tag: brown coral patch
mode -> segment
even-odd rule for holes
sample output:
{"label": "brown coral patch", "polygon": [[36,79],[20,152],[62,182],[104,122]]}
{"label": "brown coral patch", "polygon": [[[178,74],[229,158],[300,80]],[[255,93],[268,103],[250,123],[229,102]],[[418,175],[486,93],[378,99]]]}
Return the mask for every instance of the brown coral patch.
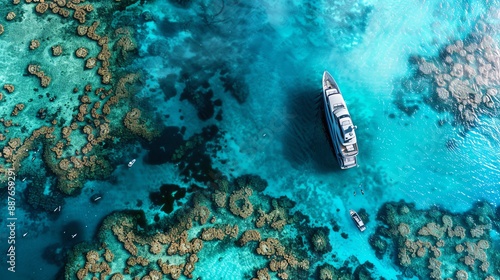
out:
{"label": "brown coral patch", "polygon": [[88,27],[83,25],[79,25],[77,28],[77,34],[81,36],[85,36],[87,34],[88,28]]}
{"label": "brown coral patch", "polygon": [[37,49],[39,46],[40,48],[40,42],[38,40],[34,39],[35,40],[31,40],[29,48],[32,50]]}
{"label": "brown coral patch", "polygon": [[62,159],[59,163],[59,168],[62,170],[67,171],[69,169],[70,165],[70,161],[67,159]]}
{"label": "brown coral patch", "polygon": [[56,45],[52,47],[52,52],[53,56],[60,56],[62,53],[62,47],[60,45]]}
{"label": "brown coral patch", "polygon": [[14,19],[16,16],[17,15],[13,12],[9,12],[6,17],[6,20],[10,21]]}
{"label": "brown coral patch", "polygon": [[241,236],[239,240],[238,239],[238,243],[240,246],[244,246],[247,243],[251,241],[259,241],[261,240],[261,236],[259,232],[256,230],[246,230]]}
{"label": "brown coral patch", "polygon": [[6,84],[2,87],[6,90],[7,90],[8,93],[12,93],[13,92],[15,88],[14,85],[10,84]]}
{"label": "brown coral patch", "polygon": [[49,76],[45,76],[45,75],[41,77],[40,82],[41,86],[44,87],[48,87],[49,83],[50,85],[51,79]]}
{"label": "brown coral patch", "polygon": [[78,48],[75,52],[75,55],[80,58],[85,58],[88,54],[88,50],[86,48],[82,47]]}
{"label": "brown coral patch", "polygon": [[438,239],[440,239],[444,234],[445,228],[440,227],[438,224],[434,223],[428,223],[427,225],[421,228],[418,232],[419,235],[428,236],[428,235],[433,236]]}
{"label": "brown coral patch", "polygon": [[[86,16],[87,12],[83,8],[75,6],[74,8],[76,8],[74,12],[73,17],[78,20],[82,24],[86,22]],[[69,6],[68,8],[70,8]]]}
{"label": "brown coral patch", "polygon": [[406,236],[410,233],[410,229],[409,225],[404,223],[400,223],[398,226],[398,230],[402,237]]}
{"label": "brown coral patch", "polygon": [[253,206],[249,199],[252,194],[253,190],[247,187],[242,189],[235,191],[230,195],[229,200],[229,207],[231,212],[235,215],[240,217],[245,218],[249,217],[253,212]]}
{"label": "brown coral patch", "polygon": [[267,238],[266,240],[260,241],[256,251],[259,255],[270,256],[277,254],[275,255],[280,255],[280,256],[284,255],[284,248],[277,239],[273,238]]}
{"label": "brown coral patch", "polygon": [[12,138],[8,143],[8,144],[11,148],[15,150],[17,148],[21,145],[21,141],[20,138]]}
{"label": "brown coral patch", "polygon": [[212,199],[218,208],[225,208],[227,201],[227,196],[225,192],[220,191],[216,190],[212,195]]}
{"label": "brown coral patch", "polygon": [[92,69],[96,66],[97,60],[96,58],[92,57],[86,60],[86,62],[85,67],[88,69]]}
{"label": "brown coral patch", "polygon": [[45,13],[48,9],[49,8],[49,4],[48,3],[42,2],[43,3],[38,3],[35,8],[36,12],[37,12],[41,14]]}
{"label": "brown coral patch", "polygon": [[201,239],[205,241],[210,241],[215,239],[222,240],[225,238],[225,234],[223,230],[218,228],[205,228],[202,233],[201,235]]}

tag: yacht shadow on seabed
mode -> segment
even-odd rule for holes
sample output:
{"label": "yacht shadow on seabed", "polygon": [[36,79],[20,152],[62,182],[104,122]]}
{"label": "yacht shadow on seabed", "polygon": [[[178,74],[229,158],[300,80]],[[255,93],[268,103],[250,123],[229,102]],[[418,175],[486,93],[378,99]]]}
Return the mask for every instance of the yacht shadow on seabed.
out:
{"label": "yacht shadow on seabed", "polygon": [[288,95],[288,103],[286,106],[290,111],[293,116],[290,120],[286,129],[284,143],[285,158],[296,168],[305,165],[311,165],[314,170],[321,172],[341,171],[336,160],[332,144],[327,132],[327,126],[324,113],[324,107],[321,89],[316,90],[308,88],[291,91]]}

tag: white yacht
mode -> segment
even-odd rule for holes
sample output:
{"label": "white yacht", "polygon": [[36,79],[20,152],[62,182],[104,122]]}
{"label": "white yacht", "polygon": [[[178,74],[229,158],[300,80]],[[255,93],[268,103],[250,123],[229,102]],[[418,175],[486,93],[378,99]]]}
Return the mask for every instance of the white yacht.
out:
{"label": "white yacht", "polygon": [[329,131],[338,161],[341,169],[347,169],[357,166],[357,162],[358,148],[355,130],[356,127],[354,126],[347,108],[346,104],[338,86],[332,76],[325,70],[322,80],[326,119],[328,124]]}
{"label": "white yacht", "polygon": [[350,215],[353,220],[360,231],[363,232],[366,228],[363,221],[362,220],[357,212],[353,210],[350,210]]}

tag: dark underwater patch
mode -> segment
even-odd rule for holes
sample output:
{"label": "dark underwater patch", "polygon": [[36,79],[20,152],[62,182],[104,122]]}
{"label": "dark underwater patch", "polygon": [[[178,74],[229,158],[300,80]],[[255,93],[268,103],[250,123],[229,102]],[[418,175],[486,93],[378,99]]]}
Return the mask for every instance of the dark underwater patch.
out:
{"label": "dark underwater patch", "polygon": [[85,228],[83,223],[79,221],[75,220],[73,220],[63,226],[61,231],[60,234],[60,238],[63,246],[72,246],[78,243],[83,241],[84,228]]}
{"label": "dark underwater patch", "polygon": [[197,115],[200,120],[207,120],[211,118],[214,114],[214,102],[212,99],[214,95],[212,90],[208,81],[197,80],[196,78],[190,76],[186,73],[183,76],[186,78],[183,80],[185,87],[181,95],[180,100],[187,100],[191,104],[192,104],[197,111]]}
{"label": "dark underwater patch", "polygon": [[172,184],[163,184],[158,192],[151,192],[149,196],[150,200],[152,201],[154,205],[161,206],[161,210],[167,214],[173,212],[173,205],[175,201],[184,197],[186,193],[186,189],[180,187],[180,186]]}
{"label": "dark underwater patch", "polygon": [[32,206],[34,210],[38,210],[52,213],[54,209],[65,204],[64,196],[58,189],[52,188],[52,192],[48,195],[44,195],[45,185],[45,181],[36,179],[31,183],[29,183],[26,192],[26,196],[28,204]]}
{"label": "dark underwater patch", "polygon": [[64,264],[66,260],[66,252],[71,248],[65,248],[60,245],[61,244],[55,243],[45,247],[42,253],[42,255],[43,259],[47,261],[48,263],[56,265],[60,267],[64,266]]}
{"label": "dark underwater patch", "polygon": [[157,165],[166,163],[172,161],[172,157],[177,148],[184,143],[182,135],[178,127],[169,126],[164,129],[159,137],[154,139],[152,142],[145,144],[148,152],[144,160],[146,164]]}
{"label": "dark underwater patch", "polygon": [[167,101],[176,95],[177,93],[175,86],[175,83],[177,79],[177,75],[173,74],[170,74],[165,77],[158,80],[159,82],[160,88],[163,92],[165,99],[163,100]]}

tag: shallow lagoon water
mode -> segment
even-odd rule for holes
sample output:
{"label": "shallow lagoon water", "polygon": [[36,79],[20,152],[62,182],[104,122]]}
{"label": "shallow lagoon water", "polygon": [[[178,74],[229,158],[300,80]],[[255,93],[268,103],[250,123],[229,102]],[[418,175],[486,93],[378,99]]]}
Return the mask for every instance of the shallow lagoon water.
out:
{"label": "shallow lagoon water", "polygon": [[[217,124],[228,143],[213,156],[213,165],[223,173],[235,177],[250,173],[259,175],[270,183],[264,194],[275,197],[286,196],[297,203],[294,209],[308,215],[315,226],[331,226],[334,219],[350,237],[346,239],[333,230],[328,234],[334,251],[325,255],[324,259],[338,266],[354,254],[360,262],[371,261],[375,266],[378,275],[392,280],[402,273],[390,258],[377,259],[368,241],[375,228],[376,213],[385,202],[404,200],[423,210],[433,206],[456,213],[468,211],[477,201],[487,201],[497,206],[500,201],[498,116],[483,116],[475,127],[468,129],[454,123],[452,114],[437,111],[417,96],[418,111],[410,116],[397,107],[397,94],[407,94],[413,86],[431,90],[422,85],[412,85],[415,71],[410,62],[412,56],[437,57],[445,45],[467,37],[482,19],[489,19],[500,4],[496,1],[381,1],[318,1],[253,1],[246,3],[235,1],[217,1],[213,3],[191,3],[187,8],[168,2],[147,2],[143,5],[134,4],[124,11],[116,12],[115,25],[128,18],[139,18],[143,11],[149,11],[156,21],[134,24],[138,45],[138,57],[126,69],[141,70],[144,76],[144,88],[136,94],[137,102],[148,104],[152,114],[168,126],[186,126],[186,138],[210,124]],[[129,153],[120,150],[124,163],[132,152],[138,159],[132,170],[120,165],[113,172],[109,181],[87,181],[80,196],[67,199],[60,214],[47,213],[48,219],[38,222],[32,221],[28,211],[17,233],[30,232],[19,244],[19,267],[33,267],[9,279],[39,279],[56,274],[62,263],[48,263],[42,253],[51,244],[64,244],[67,251],[76,241],[61,242],[61,232],[72,222],[80,223],[78,241],[91,241],[102,219],[112,211],[141,208],[150,213],[149,220],[160,210],[150,205],[148,194],[164,183],[175,183],[187,187],[174,164],[148,165],[144,163],[145,147],[139,144]],[[320,80],[323,70],[331,71],[343,91],[355,124],[360,148],[359,168],[342,171],[336,166],[322,123]],[[248,87],[248,96],[243,104],[226,91],[217,74],[209,78],[214,97],[222,100],[222,120],[200,120],[191,104],[179,98],[184,86],[181,82],[174,83],[178,95],[167,100],[159,88],[159,80],[170,74],[180,75],[184,72],[195,77],[212,75],[212,66],[221,63]],[[219,258],[229,258],[239,252],[223,252],[199,264],[194,275],[210,279],[240,279],[254,265],[251,252],[246,252],[238,263],[228,261],[222,266],[215,265]],[[347,214],[350,208],[365,208],[371,220],[365,233],[358,233]],[[103,202],[92,204],[89,199],[95,193],[102,194]],[[241,274],[229,273],[241,265]],[[24,215],[23,202],[18,213]]]}

